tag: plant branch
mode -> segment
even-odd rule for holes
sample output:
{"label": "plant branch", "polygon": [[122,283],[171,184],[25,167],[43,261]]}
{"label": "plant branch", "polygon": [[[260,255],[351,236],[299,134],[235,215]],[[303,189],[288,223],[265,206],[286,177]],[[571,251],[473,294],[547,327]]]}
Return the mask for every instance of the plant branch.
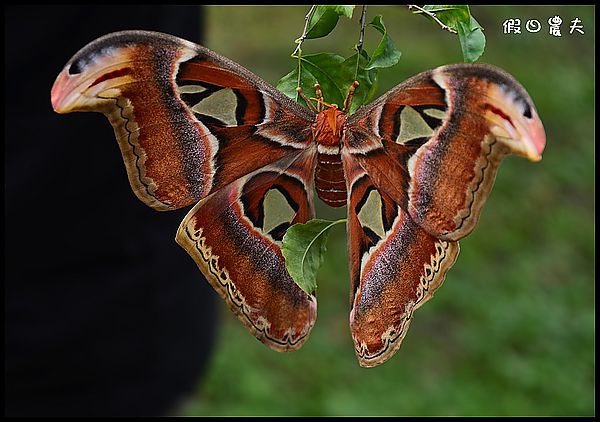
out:
{"label": "plant branch", "polygon": [[301,46],[304,41],[306,38],[308,30],[308,25],[316,7],[316,5],[313,5],[305,17],[305,22],[303,30],[302,35],[296,40],[297,46],[292,54],[293,57],[297,57],[296,56],[301,54]]}
{"label": "plant branch", "polygon": [[362,11],[360,21],[361,28],[359,36],[359,40],[357,46],[357,61],[355,71],[354,79],[356,80],[358,75],[359,64],[362,51],[364,42],[364,34],[366,23],[366,12],[367,6],[363,4]]}
{"label": "plant branch", "polygon": [[448,26],[441,21],[436,17],[435,13],[428,11],[422,8],[417,5],[408,5],[409,10],[416,9],[420,12],[421,12],[432,18],[433,20],[439,24],[441,28],[450,32],[457,35],[457,31]]}

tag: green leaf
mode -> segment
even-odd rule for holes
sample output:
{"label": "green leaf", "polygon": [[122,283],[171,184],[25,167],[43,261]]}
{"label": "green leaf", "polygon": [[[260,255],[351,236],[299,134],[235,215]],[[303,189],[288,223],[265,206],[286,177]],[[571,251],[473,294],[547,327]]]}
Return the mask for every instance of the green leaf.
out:
{"label": "green leaf", "polygon": [[471,16],[470,24],[468,26],[462,21],[458,23],[457,29],[464,59],[467,62],[474,62],[480,58],[484,51],[486,43],[486,40],[481,27],[475,19]]}
{"label": "green leaf", "polygon": [[298,96],[296,89],[298,81],[298,66],[296,68],[281,78],[277,83],[276,88],[283,93],[297,102]]}
{"label": "green leaf", "polygon": [[358,52],[345,59],[338,55],[330,53],[321,53],[312,55],[302,56],[300,63],[300,72],[297,67],[279,80],[276,88],[295,101],[307,106],[299,96],[296,89],[300,78],[300,86],[307,97],[311,97],[315,95],[314,87],[315,83],[319,82],[326,102],[342,105],[349,88],[354,80],[359,81],[359,86],[354,95],[350,114],[357,110],[360,106],[367,103],[373,99],[377,91],[377,81],[378,69],[365,70],[370,60],[368,54],[363,50],[357,70]]}
{"label": "green leaf", "polygon": [[[338,78],[336,76],[339,70],[340,65],[345,61],[342,56],[332,53],[319,53],[302,56],[301,61],[301,66],[312,75],[320,85],[325,101],[332,104],[336,104],[342,106],[346,93],[341,90],[337,83]],[[314,82],[308,87],[303,89],[305,93],[308,97],[314,96]]]}
{"label": "green leaf", "polygon": [[[426,5],[422,8],[429,12],[435,13],[436,17],[443,23],[449,27],[457,31],[463,55],[464,61],[469,62],[474,62],[483,54],[486,42],[482,27],[471,15],[470,10],[468,5]],[[414,13],[422,13],[420,10]]]}
{"label": "green leaf", "polygon": [[316,6],[308,25],[306,38],[311,39],[323,37],[330,33],[336,26],[340,16],[352,17],[354,6],[338,6],[321,5]]}
{"label": "green leaf", "polygon": [[[295,69],[280,79],[277,84],[277,89],[295,101],[308,107],[305,103],[303,99],[300,98],[296,89],[298,87],[299,75],[298,65]],[[303,67],[301,69],[300,86],[305,93],[309,92],[314,92],[314,85],[317,81],[315,76]]]}
{"label": "green leaf", "polygon": [[[458,13],[463,15],[463,17],[470,14],[468,5],[424,5],[422,8],[427,11],[435,13],[438,18],[443,21],[437,13],[438,12],[447,12],[449,11],[454,13]],[[419,10],[414,13],[421,13]]]}
{"label": "green leaf", "polygon": [[355,6],[354,6],[333,5],[335,6],[326,6],[333,8],[333,9],[338,15],[348,17],[346,18],[351,19],[352,17]]}
{"label": "green leaf", "polygon": [[299,81],[303,92],[308,97],[314,97],[315,93],[314,85],[319,82],[326,102],[342,105],[345,95],[336,83],[335,75],[338,73],[340,65],[344,62],[344,58],[336,54],[330,53],[319,53],[316,54],[301,56],[299,65],[296,69],[289,73],[279,80],[276,88],[297,102],[304,104],[304,100],[300,99],[296,89]]}
{"label": "green leaf", "polygon": [[378,30],[382,34],[382,38],[377,48],[376,48],[370,61],[366,67],[366,70],[372,70],[370,69],[390,67],[398,63],[401,53],[396,47],[387,33],[382,16],[378,15],[369,24]]}
{"label": "green leaf", "polygon": [[346,220],[331,221],[319,219],[309,220],[306,224],[295,224],[289,228],[283,238],[281,249],[285,260],[286,267],[292,278],[306,293],[310,295],[314,293],[317,287],[316,276],[319,268],[324,260],[324,256],[326,252],[326,242],[329,235],[329,230],[337,224],[346,222]]}
{"label": "green leaf", "polygon": [[351,83],[356,80],[360,83],[354,95],[349,114],[353,113],[362,105],[371,101],[375,95],[377,90],[377,85],[376,83],[379,70],[377,68],[366,70],[367,65],[370,61],[368,54],[363,50],[360,57],[357,53],[347,58],[339,67],[336,79],[343,82],[340,90],[345,96]]}

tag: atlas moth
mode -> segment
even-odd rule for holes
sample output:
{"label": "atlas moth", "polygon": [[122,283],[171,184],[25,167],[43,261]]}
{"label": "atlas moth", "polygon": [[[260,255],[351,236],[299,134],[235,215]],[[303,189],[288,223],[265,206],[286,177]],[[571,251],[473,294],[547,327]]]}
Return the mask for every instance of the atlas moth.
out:
{"label": "atlas moth", "polygon": [[71,58],[55,81],[50,98],[56,112],[92,111],[105,113],[114,129],[133,192],[147,205],[161,212],[194,205],[177,230],[176,241],[188,252],[213,287],[252,334],[275,351],[294,351],[306,341],[317,317],[316,296],[299,289],[288,273],[281,250],[282,237],[290,226],[314,218],[314,188],[320,199],[332,207],[346,206],[350,276],[350,327],[359,364],[368,368],[384,362],[398,350],[415,311],[432,297],[459,254],[459,240],[473,231],[502,159],[512,153],[538,162],[545,145],[545,132],[530,96],[514,78],[498,68],[480,64],[447,65],[415,75],[350,115],[320,99],[317,108],[305,108],[238,64],[206,48],[170,35],[143,31],[126,31],[109,34],[89,43]]}

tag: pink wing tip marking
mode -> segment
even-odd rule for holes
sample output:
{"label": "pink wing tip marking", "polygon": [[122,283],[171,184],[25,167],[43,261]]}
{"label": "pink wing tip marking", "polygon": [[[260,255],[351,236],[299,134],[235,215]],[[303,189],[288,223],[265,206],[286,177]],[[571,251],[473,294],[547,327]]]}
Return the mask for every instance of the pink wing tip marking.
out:
{"label": "pink wing tip marking", "polygon": [[534,148],[537,153],[537,158],[533,161],[537,161],[541,160],[541,156],[546,144],[546,136],[544,128],[542,123],[539,117],[535,111],[534,112],[532,118],[529,123],[528,128],[532,143]]}
{"label": "pink wing tip marking", "polygon": [[69,76],[67,71],[65,68],[59,75],[55,81],[52,88],[51,93],[51,101],[54,111],[58,113],[62,113],[66,112],[63,102],[67,92],[68,92]]}

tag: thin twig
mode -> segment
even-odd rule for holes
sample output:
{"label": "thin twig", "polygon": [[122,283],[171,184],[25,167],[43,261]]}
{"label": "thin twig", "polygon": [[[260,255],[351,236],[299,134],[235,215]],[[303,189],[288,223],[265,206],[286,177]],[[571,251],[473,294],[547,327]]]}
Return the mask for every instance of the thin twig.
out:
{"label": "thin twig", "polygon": [[298,40],[296,41],[297,45],[297,46],[292,54],[293,58],[294,57],[299,53],[301,54],[301,46],[305,39],[306,39],[306,35],[307,35],[309,22],[316,7],[316,5],[313,5],[305,17],[305,23],[304,28],[302,34]]}
{"label": "thin twig", "polygon": [[[312,5],[309,11],[305,17],[305,22],[302,34],[296,41],[297,45],[293,53],[292,52],[292,57],[298,58],[298,69],[297,88],[300,88],[301,84],[301,73],[302,75],[301,68],[302,60],[301,56],[302,52],[301,47],[302,44],[306,38],[308,30],[308,26],[314,12],[316,5]],[[296,96],[295,100],[297,101],[298,97]]]}
{"label": "thin twig", "polygon": [[428,11],[422,8],[417,5],[408,5],[409,10],[411,10],[414,8],[430,17],[441,26],[441,28],[455,34],[457,33],[457,31],[448,26],[441,21],[436,17],[435,13]]}
{"label": "thin twig", "polygon": [[362,8],[361,18],[360,19],[361,29],[359,37],[359,41],[357,47],[359,53],[362,51],[364,40],[365,22],[367,5],[363,5]]}
{"label": "thin twig", "polygon": [[356,80],[357,78],[359,66],[360,59],[363,47],[364,39],[364,33],[366,24],[365,22],[367,5],[362,5],[362,11],[360,21],[361,28],[359,36],[359,40],[357,46],[357,61],[355,71],[354,79]]}

